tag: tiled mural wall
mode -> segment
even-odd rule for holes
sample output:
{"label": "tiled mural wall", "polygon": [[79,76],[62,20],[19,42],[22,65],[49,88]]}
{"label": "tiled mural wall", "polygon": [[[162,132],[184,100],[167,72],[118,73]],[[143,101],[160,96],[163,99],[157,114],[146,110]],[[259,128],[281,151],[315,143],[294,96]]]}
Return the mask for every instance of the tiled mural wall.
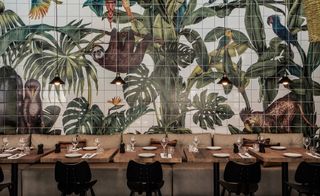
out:
{"label": "tiled mural wall", "polygon": [[[98,134],[110,134],[123,131],[133,133],[156,133],[166,131],[178,133],[201,132],[227,133],[248,132],[304,132],[309,134],[315,131],[320,121],[320,69],[320,46],[316,44],[309,44],[302,0],[268,1],[250,0],[80,0],[1,0],[0,5],[1,76],[0,81],[0,132],[8,134],[19,133],[70,134],[75,133]],[[58,75],[67,83],[61,87],[48,85],[54,75]],[[122,87],[110,83],[116,76],[118,71],[127,83]],[[234,85],[223,86],[216,84],[225,73]],[[277,81],[286,74],[294,81],[288,86],[284,86]],[[55,11],[57,1],[57,18]]]}

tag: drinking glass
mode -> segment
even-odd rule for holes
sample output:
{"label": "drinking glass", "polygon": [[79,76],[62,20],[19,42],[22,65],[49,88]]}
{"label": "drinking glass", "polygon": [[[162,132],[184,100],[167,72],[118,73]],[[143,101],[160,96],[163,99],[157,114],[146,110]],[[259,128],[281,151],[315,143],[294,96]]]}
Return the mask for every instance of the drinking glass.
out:
{"label": "drinking glass", "polygon": [[7,137],[3,137],[2,139],[3,143],[3,150],[6,150],[9,144],[8,138]]}
{"label": "drinking glass", "polygon": [[26,138],[22,137],[19,138],[19,144],[18,142],[19,149],[21,154],[25,152],[24,151],[26,146]]}
{"label": "drinking glass", "polygon": [[161,144],[163,148],[163,149],[164,156],[168,155],[166,153],[166,147],[168,143],[169,142],[167,137],[163,137],[161,140]]}
{"label": "drinking glass", "polygon": [[236,142],[237,147],[238,146],[239,151],[240,151],[243,143],[243,139],[240,137],[239,136]]}
{"label": "drinking glass", "polygon": [[198,148],[198,146],[200,142],[200,141],[196,135],[193,139],[193,143],[195,148]]}
{"label": "drinking glass", "polygon": [[171,156],[174,154],[175,148],[171,146],[171,147],[168,148],[168,154],[171,154]]}
{"label": "drinking glass", "polygon": [[134,151],[135,147],[134,148],[136,141],[134,135],[132,138],[131,136],[130,142],[131,146],[131,150]]}
{"label": "drinking glass", "polygon": [[76,150],[77,148],[78,142],[79,144],[78,137],[79,136],[76,136],[72,138],[72,142],[73,150]]}
{"label": "drinking glass", "polygon": [[309,137],[304,137],[303,139],[303,143],[306,149],[306,152],[308,152],[308,149],[311,143],[311,138]]}
{"label": "drinking glass", "polygon": [[97,148],[101,147],[100,146],[100,139],[99,138],[95,138],[94,143]]}

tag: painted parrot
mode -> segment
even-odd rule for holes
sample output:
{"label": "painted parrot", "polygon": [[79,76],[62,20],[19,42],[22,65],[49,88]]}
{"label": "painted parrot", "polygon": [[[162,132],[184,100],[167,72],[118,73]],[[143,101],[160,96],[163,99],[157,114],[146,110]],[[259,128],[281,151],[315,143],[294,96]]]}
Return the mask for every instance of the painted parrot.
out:
{"label": "painted parrot", "polygon": [[180,30],[182,21],[184,16],[187,9],[187,0],[184,0],[184,1],[181,6],[177,11],[175,19],[176,27],[176,32],[179,32]]}
{"label": "painted parrot", "polygon": [[136,0],[86,0],[82,7],[84,7],[88,6],[98,17],[103,17],[104,15],[103,5],[104,6],[105,6],[107,10],[107,16],[106,16],[110,24],[110,28],[112,28],[112,26],[111,26],[115,10],[116,7],[120,7],[123,6],[126,11],[127,14],[132,20],[134,17],[131,11],[130,6],[136,3]]}
{"label": "painted parrot", "polygon": [[34,19],[39,19],[44,17],[47,13],[51,3],[51,1],[53,1],[58,4],[61,4],[62,2],[58,0],[32,0],[31,3],[31,9],[29,13],[29,18]]}
{"label": "painted parrot", "polygon": [[306,56],[302,48],[298,42],[297,40],[285,26],[281,24],[280,17],[277,15],[272,15],[268,17],[267,20],[268,25],[272,24],[272,29],[275,34],[281,39],[285,41],[289,46],[290,48],[290,44],[291,44],[297,48],[302,58],[302,62],[305,62],[306,60]]}

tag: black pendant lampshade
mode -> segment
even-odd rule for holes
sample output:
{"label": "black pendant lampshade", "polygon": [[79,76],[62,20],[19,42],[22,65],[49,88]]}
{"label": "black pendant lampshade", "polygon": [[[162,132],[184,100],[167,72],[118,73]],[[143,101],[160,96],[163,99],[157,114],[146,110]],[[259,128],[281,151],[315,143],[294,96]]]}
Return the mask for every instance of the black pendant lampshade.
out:
{"label": "black pendant lampshade", "polygon": [[220,81],[219,80],[218,84],[223,84],[221,85],[225,86],[233,83],[229,80],[229,79],[226,74],[224,74]]}
{"label": "black pendant lampshade", "polygon": [[120,73],[117,73],[115,78],[111,83],[111,84],[122,85],[126,83],[122,78],[121,79]]}
{"label": "black pendant lampshade", "polygon": [[289,85],[292,81],[290,79],[287,75],[284,75],[278,82],[278,84],[283,84],[285,86]]}
{"label": "black pendant lampshade", "polygon": [[57,74],[50,82],[49,84],[56,85],[57,86],[62,85],[66,84],[65,83]]}

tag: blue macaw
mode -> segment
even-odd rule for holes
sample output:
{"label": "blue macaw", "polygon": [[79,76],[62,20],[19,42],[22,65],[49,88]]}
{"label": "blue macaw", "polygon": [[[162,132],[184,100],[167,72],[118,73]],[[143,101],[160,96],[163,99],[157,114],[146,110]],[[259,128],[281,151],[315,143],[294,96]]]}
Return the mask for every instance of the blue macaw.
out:
{"label": "blue macaw", "polygon": [[187,0],[184,0],[183,4],[180,7],[177,11],[176,20],[176,32],[179,32],[180,30],[181,24],[185,13],[187,9]]}
{"label": "blue macaw", "polygon": [[31,3],[31,9],[29,13],[29,18],[34,19],[39,19],[45,16],[47,13],[51,3],[51,1],[53,1],[58,4],[61,4],[62,2],[58,0],[32,0]]}
{"label": "blue macaw", "polygon": [[305,62],[306,58],[306,56],[303,50],[297,40],[285,26],[281,24],[280,19],[281,18],[277,15],[272,15],[268,17],[267,20],[268,25],[272,24],[272,28],[274,33],[280,38],[285,41],[286,41],[290,48],[290,44],[291,44],[297,48],[302,58],[302,61]]}

